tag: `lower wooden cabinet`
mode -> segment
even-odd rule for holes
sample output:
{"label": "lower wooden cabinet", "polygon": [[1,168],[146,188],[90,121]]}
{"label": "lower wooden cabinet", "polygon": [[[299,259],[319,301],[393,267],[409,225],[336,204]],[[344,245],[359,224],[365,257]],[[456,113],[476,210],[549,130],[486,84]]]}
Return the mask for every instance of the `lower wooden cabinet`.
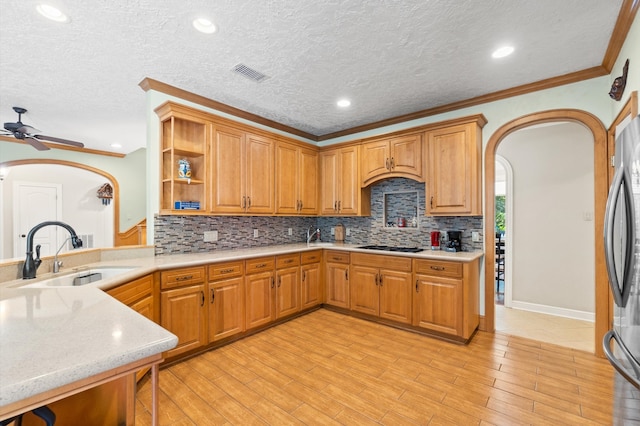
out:
{"label": "lower wooden cabinet", "polygon": [[[412,320],[412,294],[411,289],[412,273],[412,266],[410,258],[353,253],[351,257],[351,310],[403,323],[410,324]],[[386,265],[382,268],[378,265]]]}
{"label": "lower wooden cabinet", "polygon": [[[176,347],[166,352],[165,356],[169,358],[190,351],[207,344],[207,311],[204,280],[205,274],[205,267],[178,269],[161,273],[161,326],[175,334],[178,338],[178,343]],[[182,286],[177,285],[184,282],[189,284]]]}
{"label": "lower wooden cabinet", "polygon": [[348,309],[350,306],[349,274],[350,270],[349,264],[351,255],[347,252],[328,250],[325,256],[325,270],[326,304]]}
{"label": "lower wooden cabinet", "polygon": [[276,283],[274,291],[275,305],[275,319],[279,319],[294,314],[300,310],[300,253],[295,254],[276,256]]}
{"label": "lower wooden cabinet", "polygon": [[245,312],[244,307],[244,261],[239,261],[210,265],[208,269],[209,282],[208,287],[208,339],[209,343],[229,337],[244,331]]}
{"label": "lower wooden cabinet", "polygon": [[312,252],[305,252],[301,254],[301,296],[301,300],[300,309],[303,310],[317,306],[322,303],[323,299],[322,294],[322,282],[321,265],[322,253],[320,249]]}
{"label": "lower wooden cabinet", "polygon": [[275,280],[274,273],[275,261],[274,257],[267,257],[247,260],[245,266],[246,270],[245,281],[245,324],[247,330],[268,324],[275,317],[272,299],[272,290],[275,289]]}
{"label": "lower wooden cabinet", "polygon": [[468,339],[479,325],[478,276],[478,260],[466,263],[432,260],[414,260],[415,285],[413,299],[413,325],[423,328]]}

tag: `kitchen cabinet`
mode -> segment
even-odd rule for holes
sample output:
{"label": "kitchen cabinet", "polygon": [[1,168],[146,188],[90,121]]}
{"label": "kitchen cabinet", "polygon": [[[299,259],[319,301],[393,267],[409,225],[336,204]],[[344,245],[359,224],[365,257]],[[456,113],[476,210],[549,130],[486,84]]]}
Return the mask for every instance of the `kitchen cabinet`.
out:
{"label": "kitchen cabinet", "polygon": [[441,333],[457,336],[469,340],[479,323],[478,276],[478,260],[468,263],[434,260],[414,260],[415,285],[413,298],[414,302],[413,325]]}
{"label": "kitchen cabinet", "polygon": [[301,310],[311,308],[317,306],[323,302],[321,281],[322,282],[321,268],[322,250],[316,250],[309,252],[304,252],[300,254],[301,260]]}
{"label": "kitchen cabinet", "polygon": [[365,187],[382,179],[393,177],[404,177],[422,182],[424,182],[422,133],[414,133],[363,143],[361,149],[362,158],[361,165],[361,186]]}
{"label": "kitchen cabinet", "polygon": [[276,201],[275,206],[277,214],[288,214],[295,215],[299,214],[314,215],[318,214],[319,196],[318,190],[319,178],[318,151],[290,143],[279,141],[276,146],[276,169]]}
{"label": "kitchen cabinet", "polygon": [[[192,114],[190,109],[179,105],[167,102],[155,110],[159,117],[161,122],[160,136],[161,146],[160,169],[161,173],[160,208],[160,214],[202,214],[207,212],[208,150],[208,143],[210,135],[210,122],[196,114]],[[189,172],[180,171],[180,161],[186,161],[189,166]],[[187,203],[191,203],[187,209],[176,208],[176,203]]]}
{"label": "kitchen cabinet", "polygon": [[426,132],[428,151],[427,197],[426,215],[469,216],[482,215],[481,196],[481,127],[487,121],[481,116],[476,120],[463,124],[453,125],[432,130]]}
{"label": "kitchen cabinet", "polygon": [[354,145],[342,148],[320,152],[321,194],[321,214],[333,216],[340,215],[370,215],[370,189],[361,189],[359,183],[359,147]]}
{"label": "kitchen cabinet", "polygon": [[392,256],[374,255],[359,253],[351,253],[351,310],[411,325],[412,319],[412,263],[410,258]]}
{"label": "kitchen cabinet", "polygon": [[213,264],[208,267],[208,296],[209,300],[208,309],[208,343],[214,342],[234,335],[244,331],[244,261],[238,261]]}
{"label": "kitchen cabinet", "polygon": [[216,124],[213,129],[212,146],[212,212],[226,214],[274,214],[274,172],[275,163],[274,156],[274,140],[264,136],[256,135],[236,128]]}
{"label": "kitchen cabinet", "polygon": [[275,279],[274,275],[275,265],[275,257],[264,257],[245,261],[245,323],[246,331],[269,323],[275,318],[272,297],[272,291],[275,287]]}
{"label": "kitchen cabinet", "polygon": [[300,253],[282,255],[276,256],[276,283],[274,291],[275,309],[275,319],[279,319],[294,314],[300,310],[300,289],[301,285],[300,278]]}
{"label": "kitchen cabinet", "polygon": [[[159,273],[147,275],[130,282],[108,290],[108,294],[150,320],[157,323],[159,322],[159,311],[158,300],[154,296],[155,283],[159,276]],[[145,375],[149,368],[138,371],[136,375],[137,382]]]}
{"label": "kitchen cabinet", "polygon": [[327,250],[325,257],[325,272],[326,304],[348,309],[350,305],[349,276],[350,269],[349,265],[350,261],[350,252]]}
{"label": "kitchen cabinet", "polygon": [[174,334],[178,337],[178,343],[176,347],[166,352],[165,356],[169,358],[199,348],[207,343],[207,310],[205,304],[205,267],[195,267],[193,268],[182,268],[161,273],[161,316],[160,325]]}

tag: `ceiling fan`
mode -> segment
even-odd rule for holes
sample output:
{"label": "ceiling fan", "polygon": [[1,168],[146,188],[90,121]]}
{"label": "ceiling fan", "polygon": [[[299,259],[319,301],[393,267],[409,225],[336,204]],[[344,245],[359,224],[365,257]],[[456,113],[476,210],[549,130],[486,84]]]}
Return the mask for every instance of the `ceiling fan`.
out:
{"label": "ceiling fan", "polygon": [[13,109],[18,115],[18,121],[14,123],[10,122],[4,122],[4,130],[0,130],[0,135],[11,135],[20,140],[23,140],[31,145],[38,150],[42,151],[51,149],[48,146],[41,142],[42,141],[52,142],[69,145],[81,148],[85,145],[82,143],[68,140],[49,136],[42,135],[39,130],[31,126],[21,123],[21,115],[27,112],[26,108],[17,107],[13,107]]}

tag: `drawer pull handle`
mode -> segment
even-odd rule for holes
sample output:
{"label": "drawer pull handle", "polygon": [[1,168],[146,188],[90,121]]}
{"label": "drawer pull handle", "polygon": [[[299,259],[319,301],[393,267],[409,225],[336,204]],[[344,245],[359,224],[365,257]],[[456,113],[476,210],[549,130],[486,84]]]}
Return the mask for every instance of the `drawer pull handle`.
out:
{"label": "drawer pull handle", "polygon": [[332,257],[332,260],[337,261],[342,261],[342,258],[340,257],[334,257],[336,256]]}
{"label": "drawer pull handle", "polygon": [[438,271],[443,271],[447,268],[440,266],[430,266],[430,269]]}
{"label": "drawer pull handle", "polygon": [[193,275],[188,275],[184,276],[176,277],[176,281],[184,281],[189,280],[193,278]]}
{"label": "drawer pull handle", "polygon": [[234,269],[233,269],[229,268],[231,269],[226,269],[220,270],[220,273],[225,274],[234,272]]}
{"label": "drawer pull handle", "polygon": [[284,263],[288,264],[293,262],[293,259],[288,259],[284,261]]}
{"label": "drawer pull handle", "polygon": [[267,264],[265,263],[260,263],[262,264],[258,264],[257,263],[256,268],[263,268],[267,266]]}

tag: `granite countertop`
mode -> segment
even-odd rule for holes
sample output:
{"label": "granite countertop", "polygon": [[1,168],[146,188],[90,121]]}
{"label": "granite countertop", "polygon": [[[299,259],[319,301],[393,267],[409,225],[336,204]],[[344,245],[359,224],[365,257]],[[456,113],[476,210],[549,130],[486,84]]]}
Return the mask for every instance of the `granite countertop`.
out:
{"label": "granite countertop", "polygon": [[96,288],[72,287],[52,288],[0,288],[0,333],[2,360],[0,364],[0,407],[59,387],[154,355],[175,347],[178,340],[176,336]]}
{"label": "granite countertop", "polygon": [[322,249],[338,250],[371,254],[407,257],[419,259],[430,259],[455,261],[464,263],[473,261],[483,256],[483,251],[463,252],[454,252],[426,250],[416,253],[407,253],[360,249],[361,245],[332,243],[300,243],[253,248],[215,251],[209,252],[155,256],[133,257],[126,259],[96,262],[87,264],[77,268],[63,268],[57,276],[49,273],[38,274],[36,279],[26,281],[21,279],[0,283],[0,287],[10,287],[39,286],[41,281],[68,274],[102,267],[129,268],[131,269],[111,278],[107,278],[81,286],[107,290],[154,272],[178,268],[200,266],[220,262],[241,260],[266,256],[270,256]]}

